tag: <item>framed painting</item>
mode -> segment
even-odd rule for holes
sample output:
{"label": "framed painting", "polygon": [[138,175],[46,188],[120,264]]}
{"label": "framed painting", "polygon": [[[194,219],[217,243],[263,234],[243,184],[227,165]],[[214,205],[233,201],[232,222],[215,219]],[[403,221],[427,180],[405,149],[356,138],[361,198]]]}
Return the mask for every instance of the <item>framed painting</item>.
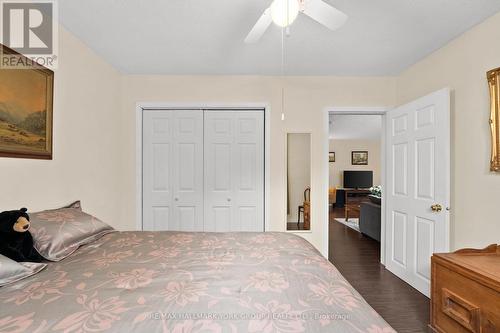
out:
{"label": "framed painting", "polygon": [[329,161],[330,163],[335,162],[335,152],[329,152]]}
{"label": "framed painting", "polygon": [[368,151],[352,151],[351,158],[351,164],[354,165],[368,165]]}
{"label": "framed painting", "polygon": [[[53,113],[53,93],[54,75],[53,71],[38,65],[29,67],[25,65],[19,68],[0,68],[0,157],[8,157],[42,159],[52,159]],[[30,60],[0,43],[0,54],[4,56],[13,55],[20,59],[24,59],[28,64]]]}

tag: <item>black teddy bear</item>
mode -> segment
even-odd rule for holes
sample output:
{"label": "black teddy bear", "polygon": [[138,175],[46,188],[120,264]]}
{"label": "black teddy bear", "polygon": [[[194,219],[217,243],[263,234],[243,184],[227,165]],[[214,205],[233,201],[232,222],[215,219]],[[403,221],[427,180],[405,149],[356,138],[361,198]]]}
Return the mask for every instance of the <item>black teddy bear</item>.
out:
{"label": "black teddy bear", "polygon": [[19,210],[5,211],[0,213],[0,254],[18,262],[40,262],[44,259],[36,250],[33,246],[33,238],[29,231],[30,223],[26,208],[22,208]]}

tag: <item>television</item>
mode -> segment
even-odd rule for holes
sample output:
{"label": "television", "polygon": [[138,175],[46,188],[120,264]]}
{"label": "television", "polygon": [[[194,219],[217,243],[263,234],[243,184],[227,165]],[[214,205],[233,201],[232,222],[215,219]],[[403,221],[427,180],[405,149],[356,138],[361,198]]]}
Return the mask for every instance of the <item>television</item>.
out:
{"label": "television", "polygon": [[344,188],[353,189],[364,189],[369,188],[373,186],[373,171],[344,171]]}

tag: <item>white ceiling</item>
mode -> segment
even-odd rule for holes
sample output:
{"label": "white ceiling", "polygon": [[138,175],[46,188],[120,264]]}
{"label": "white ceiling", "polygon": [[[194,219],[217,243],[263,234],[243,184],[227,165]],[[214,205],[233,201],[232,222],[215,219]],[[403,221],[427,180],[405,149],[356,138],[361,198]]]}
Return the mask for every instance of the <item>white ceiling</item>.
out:
{"label": "white ceiling", "polygon": [[[258,44],[248,45],[243,42],[246,35],[265,9],[271,4],[270,0],[59,0],[60,20],[64,26],[122,72],[134,74],[229,74],[275,75],[280,73],[281,53],[281,30],[273,24]],[[300,15],[291,27],[291,36],[286,39],[286,75],[395,75],[476,24],[500,10],[500,0],[324,0],[349,15],[349,20],[340,30],[333,32],[313,21],[304,15]]]}
{"label": "white ceiling", "polygon": [[343,140],[380,140],[382,132],[382,116],[378,115],[329,115],[329,135],[330,139]]}

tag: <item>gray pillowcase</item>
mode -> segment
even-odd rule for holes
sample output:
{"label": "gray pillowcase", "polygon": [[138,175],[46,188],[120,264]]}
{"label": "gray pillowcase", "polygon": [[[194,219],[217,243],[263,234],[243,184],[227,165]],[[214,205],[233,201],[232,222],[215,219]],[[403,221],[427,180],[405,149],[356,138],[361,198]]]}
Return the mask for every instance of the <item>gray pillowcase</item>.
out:
{"label": "gray pillowcase", "polygon": [[23,279],[33,275],[44,269],[48,265],[43,263],[21,262],[17,262],[0,254],[0,287]]}
{"label": "gray pillowcase", "polygon": [[74,202],[71,206],[57,209],[32,213],[28,212],[31,223],[30,231],[34,240],[34,246],[41,256],[50,261],[59,261],[65,258],[77,250],[81,246],[93,242],[108,233],[116,231],[112,227],[92,216],[82,211],[78,201],[77,207]]}
{"label": "gray pillowcase", "polygon": [[78,200],[76,201],[75,201],[71,203],[66,206],[60,208],[74,208],[79,210],[82,211],[81,202],[82,201]]}

